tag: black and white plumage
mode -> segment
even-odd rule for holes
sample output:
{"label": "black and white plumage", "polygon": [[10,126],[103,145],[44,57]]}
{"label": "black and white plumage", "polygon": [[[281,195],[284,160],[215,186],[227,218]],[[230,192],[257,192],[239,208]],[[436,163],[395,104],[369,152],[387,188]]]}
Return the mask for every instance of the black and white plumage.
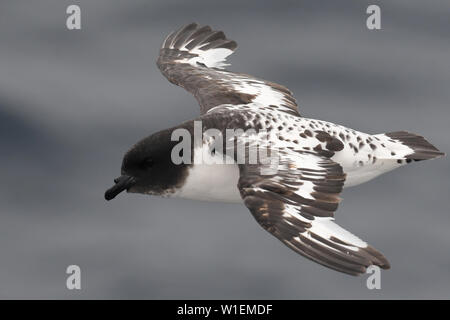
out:
{"label": "black and white plumage", "polygon": [[[216,128],[224,133],[228,129],[257,129],[265,132],[264,139],[258,132],[246,137],[276,152],[280,160],[273,174],[260,174],[266,164],[259,162],[255,164],[175,164],[171,162],[170,153],[176,142],[171,140],[171,133],[178,128],[183,128],[193,133],[194,120],[154,134],[140,141],[125,155],[122,166],[122,176],[115,180],[116,184],[104,196],[109,200],[122,191],[216,201],[243,202],[261,226],[299,254],[330,268],[353,275],[363,274],[368,266],[376,265],[382,268],[389,268],[389,263],[381,253],[334,222],[334,213],[337,209],[343,187],[357,185],[414,160],[432,159],[444,154],[420,136],[403,131],[373,135],[364,133],[325,121],[310,119],[300,116],[296,102],[291,92],[283,86],[247,75],[224,70],[225,60],[236,48],[236,43],[226,38],[222,31],[214,31],[208,26],[201,27],[194,23],[173,32],[164,40],[157,63],[160,70],[168,80],[192,93],[200,105],[201,118],[203,129]],[[205,138],[201,146],[192,146],[194,159],[206,152],[211,158],[224,156],[210,151],[209,139]]]}

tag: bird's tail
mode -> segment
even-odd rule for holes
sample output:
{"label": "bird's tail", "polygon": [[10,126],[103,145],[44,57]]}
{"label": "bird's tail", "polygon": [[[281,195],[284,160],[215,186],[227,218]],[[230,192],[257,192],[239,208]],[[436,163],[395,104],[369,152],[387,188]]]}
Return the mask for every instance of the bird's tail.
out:
{"label": "bird's tail", "polygon": [[395,132],[385,133],[377,135],[376,136],[385,140],[389,143],[389,147],[392,151],[391,155],[395,156],[398,149],[399,153],[397,159],[401,160],[402,159],[406,160],[406,162],[410,162],[411,160],[418,161],[440,157],[446,155],[430,143],[422,136],[404,131],[397,131]]}

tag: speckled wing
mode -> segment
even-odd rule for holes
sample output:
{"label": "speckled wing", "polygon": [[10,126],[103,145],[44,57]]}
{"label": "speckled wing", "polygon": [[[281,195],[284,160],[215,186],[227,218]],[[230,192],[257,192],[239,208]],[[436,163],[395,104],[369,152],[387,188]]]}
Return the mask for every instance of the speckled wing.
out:
{"label": "speckled wing", "polygon": [[318,263],[341,272],[353,275],[365,273],[367,266],[376,265],[385,269],[389,268],[389,263],[383,255],[363,241],[338,225],[334,221],[334,212],[337,208],[340,200],[339,196],[344,184],[345,176],[340,165],[325,157],[311,153],[287,152],[281,152],[279,156],[276,173],[261,175],[264,165],[259,164],[251,165],[240,164],[240,179],[238,185],[242,198],[254,217],[261,226],[296,252]]}
{"label": "speckled wing", "polygon": [[191,23],[170,34],[163,42],[157,64],[164,76],[172,83],[182,87],[192,94],[197,100],[201,109],[201,114],[205,114],[213,108],[222,105],[250,105],[256,108],[262,108],[269,107],[298,116],[299,114],[296,102],[291,93],[287,88],[278,84],[259,79],[249,75],[231,72],[224,70],[226,57],[233,53],[237,45],[235,41],[227,39],[222,31],[214,31],[208,26],[201,27],[195,23]]}

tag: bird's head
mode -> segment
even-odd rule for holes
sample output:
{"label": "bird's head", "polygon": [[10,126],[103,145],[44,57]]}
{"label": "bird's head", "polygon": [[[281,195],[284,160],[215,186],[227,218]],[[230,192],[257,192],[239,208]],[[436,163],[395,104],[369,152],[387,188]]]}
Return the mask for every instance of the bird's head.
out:
{"label": "bird's head", "polygon": [[179,142],[171,141],[171,134],[172,130],[163,130],[143,139],[133,146],[125,155],[122,162],[121,172],[121,176],[113,180],[115,184],[105,192],[105,199],[110,200],[114,198],[123,191],[134,193],[138,193],[156,195],[169,195],[177,190],[182,184],[187,174],[187,163],[175,164],[172,160],[172,149]]}

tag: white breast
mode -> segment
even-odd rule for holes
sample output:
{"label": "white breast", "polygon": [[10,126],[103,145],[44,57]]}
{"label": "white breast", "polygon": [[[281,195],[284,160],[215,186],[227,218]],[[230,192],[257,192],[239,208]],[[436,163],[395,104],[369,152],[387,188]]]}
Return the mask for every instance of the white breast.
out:
{"label": "white breast", "polygon": [[182,188],[181,188],[173,195],[178,197],[206,201],[242,203],[242,200],[237,185],[239,177],[239,170],[237,164],[206,164],[208,163],[212,163],[219,158],[216,158],[211,156],[205,161],[198,161],[200,152],[194,151],[194,165],[189,169],[188,176]]}

